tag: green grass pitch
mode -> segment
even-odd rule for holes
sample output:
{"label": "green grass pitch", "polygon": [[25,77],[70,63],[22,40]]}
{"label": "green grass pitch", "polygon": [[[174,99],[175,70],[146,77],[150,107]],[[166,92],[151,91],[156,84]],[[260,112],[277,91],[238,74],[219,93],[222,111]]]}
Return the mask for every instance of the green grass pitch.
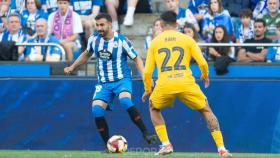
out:
{"label": "green grass pitch", "polygon": [[[155,153],[147,152],[129,152],[118,154],[106,154],[96,151],[51,151],[31,150],[0,150],[0,158],[157,158],[162,156],[156,156],[152,155]],[[176,152],[169,155],[166,155],[162,157],[164,158],[219,158],[218,154],[216,153],[186,153]],[[233,158],[279,158],[280,154],[257,154],[237,153],[233,153]]]}

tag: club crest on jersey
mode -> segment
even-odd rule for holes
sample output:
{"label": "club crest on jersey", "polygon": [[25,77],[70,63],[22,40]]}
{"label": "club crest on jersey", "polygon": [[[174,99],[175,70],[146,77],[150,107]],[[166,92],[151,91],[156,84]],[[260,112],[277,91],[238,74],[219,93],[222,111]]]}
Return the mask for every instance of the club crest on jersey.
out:
{"label": "club crest on jersey", "polygon": [[111,60],[112,58],[112,53],[105,49],[102,50],[98,52],[99,58],[105,61]]}

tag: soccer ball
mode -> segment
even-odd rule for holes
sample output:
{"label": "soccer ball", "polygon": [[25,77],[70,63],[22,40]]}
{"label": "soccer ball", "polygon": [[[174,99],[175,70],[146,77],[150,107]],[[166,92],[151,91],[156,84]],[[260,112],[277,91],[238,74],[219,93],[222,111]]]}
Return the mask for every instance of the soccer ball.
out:
{"label": "soccer ball", "polygon": [[109,151],[109,152],[114,153],[121,153],[126,151],[127,149],[127,142],[125,138],[123,136],[119,135],[115,135],[113,136],[109,139],[107,143],[107,147]]}

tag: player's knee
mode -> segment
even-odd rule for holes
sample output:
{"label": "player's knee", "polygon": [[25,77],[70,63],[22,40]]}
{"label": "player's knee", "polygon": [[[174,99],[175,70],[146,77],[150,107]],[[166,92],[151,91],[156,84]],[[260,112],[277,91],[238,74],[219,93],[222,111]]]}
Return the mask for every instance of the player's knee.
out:
{"label": "player's knee", "polygon": [[123,97],[119,99],[120,101],[121,107],[125,110],[126,110],[133,106],[134,105],[131,99],[132,98],[127,97]]}
{"label": "player's knee", "polygon": [[149,103],[149,108],[151,112],[156,111],[157,111],[157,112],[161,110],[156,108],[155,108],[151,100]]}
{"label": "player's knee", "polygon": [[99,117],[103,117],[105,113],[105,110],[102,106],[98,105],[92,105],[92,112],[95,118]]}
{"label": "player's knee", "polygon": [[206,106],[203,108],[199,110],[198,110],[201,114],[205,116],[208,115],[213,115],[213,113],[211,109],[207,103]]}

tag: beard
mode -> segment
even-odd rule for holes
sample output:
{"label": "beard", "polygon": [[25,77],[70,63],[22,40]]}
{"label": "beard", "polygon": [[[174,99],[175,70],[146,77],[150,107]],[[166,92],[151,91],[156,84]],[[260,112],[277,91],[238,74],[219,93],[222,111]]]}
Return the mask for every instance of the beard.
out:
{"label": "beard", "polygon": [[263,34],[258,33],[254,35],[257,37],[261,37]]}
{"label": "beard", "polygon": [[273,13],[277,13],[278,12],[278,8],[273,8],[275,9],[269,9],[269,12]]}
{"label": "beard", "polygon": [[98,31],[98,32],[101,37],[105,37],[107,34],[107,32],[102,30],[103,31]]}

